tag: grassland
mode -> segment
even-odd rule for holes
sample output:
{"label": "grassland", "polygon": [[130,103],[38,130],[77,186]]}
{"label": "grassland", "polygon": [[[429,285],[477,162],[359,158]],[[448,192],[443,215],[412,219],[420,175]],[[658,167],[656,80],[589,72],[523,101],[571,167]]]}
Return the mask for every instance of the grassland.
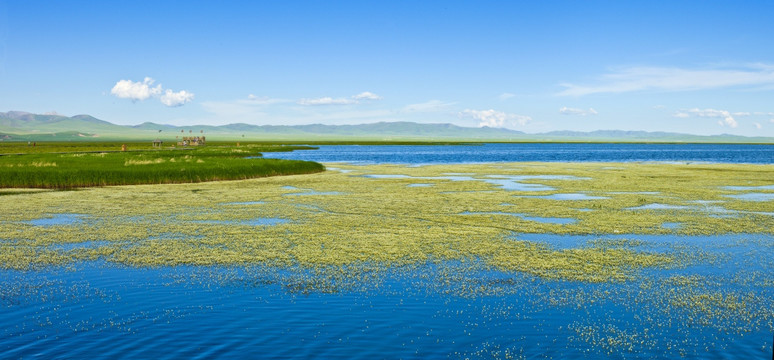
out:
{"label": "grassland", "polygon": [[130,143],[127,147],[128,151],[121,151],[120,143],[41,143],[34,146],[23,144],[1,144],[0,150],[7,155],[0,156],[0,188],[40,188],[63,189],[83,187],[114,185],[178,183],[243,179],[279,175],[302,174],[323,171],[324,167],[320,164],[312,162],[271,159],[256,159],[262,152],[307,149],[311,147],[261,144],[227,144],[209,145],[205,147],[152,149],[150,144]]}
{"label": "grassland", "polygon": [[[154,147],[152,143],[147,141],[115,141],[111,142],[97,141],[91,142],[85,141],[58,142],[0,142],[0,155],[32,154],[39,153],[61,153],[84,152],[117,152],[122,151],[122,146],[126,145],[127,151],[131,152],[136,151],[184,149],[190,150],[206,148],[187,147],[187,148],[164,144],[162,148]],[[259,142],[239,142],[209,141],[207,147],[213,151],[219,149],[238,146],[243,150],[248,150],[254,152],[277,152],[314,149],[314,147],[306,146],[301,143]]]}

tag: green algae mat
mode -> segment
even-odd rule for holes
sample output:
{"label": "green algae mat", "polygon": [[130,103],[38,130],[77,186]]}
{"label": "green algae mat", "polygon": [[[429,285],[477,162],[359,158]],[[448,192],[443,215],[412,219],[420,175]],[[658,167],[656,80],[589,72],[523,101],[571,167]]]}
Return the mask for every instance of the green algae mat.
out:
{"label": "green algae mat", "polygon": [[[633,163],[500,163],[410,167],[391,165],[360,166],[329,164],[330,170],[322,173],[246,180],[184,184],[117,186],[66,191],[14,190],[0,198],[0,268],[23,269],[96,260],[128,266],[223,265],[298,266],[311,269],[360,265],[391,267],[432,262],[475,262],[500,271],[524,273],[541,277],[592,282],[625,281],[645,269],[673,268],[697,260],[697,256],[671,251],[644,250],[635,246],[638,235],[772,234],[774,227],[774,204],[771,200],[774,165],[651,164]],[[528,234],[600,235],[629,234],[632,240],[602,241],[590,246],[563,248],[525,239]]]}

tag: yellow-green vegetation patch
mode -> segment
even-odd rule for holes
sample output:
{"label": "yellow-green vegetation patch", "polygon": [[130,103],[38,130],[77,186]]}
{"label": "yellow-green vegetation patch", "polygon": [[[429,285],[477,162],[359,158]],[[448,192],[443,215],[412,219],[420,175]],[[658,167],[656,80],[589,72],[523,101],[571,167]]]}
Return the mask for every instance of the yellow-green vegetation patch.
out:
{"label": "yellow-green vegetation patch", "polygon": [[[706,165],[567,163],[522,163],[504,164],[446,165],[415,167],[391,165],[358,166],[335,164],[341,171],[224,182],[126,186],[39,193],[17,193],[4,196],[0,208],[4,216],[0,224],[0,267],[17,269],[95,259],[135,266],[213,265],[240,266],[256,265],[293,266],[312,269],[367,264],[381,268],[452,261],[475,263],[498,271],[523,273],[546,278],[594,282],[627,281],[644,269],[670,268],[683,264],[688,258],[676,252],[649,250],[637,235],[656,234],[685,235],[739,233],[773,234],[772,202],[751,202],[728,199],[726,186],[770,185],[774,176],[774,167],[767,165]],[[613,242],[599,241],[583,247],[557,248],[539,242],[522,240],[519,235],[533,233],[603,235],[628,233],[631,240]],[[508,190],[490,180],[510,176],[525,176],[518,181],[551,189],[535,191]],[[28,222],[57,214],[83,214],[82,221],[39,227]],[[569,194],[586,194],[594,198],[583,200],[559,200],[525,195]],[[530,220],[530,216],[577,219],[572,223],[560,224]],[[251,221],[266,218],[288,220],[270,225],[250,225]],[[94,242],[92,246],[61,249],[51,245]],[[154,166],[160,155],[147,155],[148,164],[130,164],[125,167]],[[696,201],[712,201],[725,212],[698,206]],[[675,208],[635,209],[646,204],[669,204]],[[732,298],[687,299],[732,304]],[[177,163],[196,160],[195,154],[175,156]],[[380,178],[365,177],[373,174],[405,176]],[[664,228],[663,223],[679,223],[680,227]],[[448,178],[462,172],[468,179]],[[415,182],[434,186],[407,187]],[[487,213],[468,217],[464,212]],[[498,213],[520,213],[523,218]],[[303,192],[305,196],[287,196]]]}

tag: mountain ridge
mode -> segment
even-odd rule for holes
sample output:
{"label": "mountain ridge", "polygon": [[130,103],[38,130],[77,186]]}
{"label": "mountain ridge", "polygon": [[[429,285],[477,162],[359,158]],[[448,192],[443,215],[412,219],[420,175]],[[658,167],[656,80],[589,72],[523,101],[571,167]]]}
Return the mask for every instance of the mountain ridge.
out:
{"label": "mountain ridge", "polygon": [[307,124],[303,125],[257,125],[242,123],[235,123],[223,125],[205,125],[179,126],[146,122],[136,125],[119,125],[85,114],[69,117],[58,114],[37,114],[21,111],[0,112],[0,140],[25,140],[37,137],[57,138],[84,139],[146,139],[159,137],[168,140],[182,136],[205,135],[213,139],[278,140],[432,140],[487,141],[587,141],[674,142],[729,142],[752,143],[774,143],[774,137],[751,137],[727,134],[717,135],[697,135],[669,132],[652,132],[637,130],[598,130],[587,132],[564,130],[533,134],[528,134],[521,131],[502,128],[480,127],[464,127],[447,123],[381,122],[350,125]]}

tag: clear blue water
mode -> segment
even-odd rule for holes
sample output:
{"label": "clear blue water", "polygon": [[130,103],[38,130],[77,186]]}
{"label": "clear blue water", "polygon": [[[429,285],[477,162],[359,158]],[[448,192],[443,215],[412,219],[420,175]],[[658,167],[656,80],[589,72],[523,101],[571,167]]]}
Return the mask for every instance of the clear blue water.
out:
{"label": "clear blue water", "polygon": [[319,149],[277,153],[264,153],[264,157],[271,158],[296,159],[323,162],[344,162],[365,164],[376,163],[419,164],[499,162],[514,162],[537,161],[560,162],[574,161],[589,162],[694,162],[774,164],[774,145],[720,144],[594,144],[582,143],[562,144],[520,143],[518,144],[495,144],[438,146],[398,145],[322,145]]}
{"label": "clear blue water", "polygon": [[26,222],[31,225],[37,226],[41,226],[46,227],[60,225],[69,225],[81,222],[87,217],[83,214],[59,213],[61,214],[52,214],[45,217],[40,218],[31,220]]}
{"label": "clear blue water", "polygon": [[[689,254],[698,252],[717,259],[707,266],[702,260],[686,267],[653,270],[629,282],[596,284],[541,279],[518,273],[505,273],[457,264],[440,264],[382,270],[362,269],[372,281],[362,282],[357,268],[347,270],[357,275],[350,279],[336,272],[311,276],[302,269],[193,267],[159,268],[125,268],[103,263],[81,263],[74,266],[33,271],[0,271],[0,358],[156,358],[160,359],[219,358],[362,359],[385,358],[501,358],[520,354],[527,358],[595,359],[604,358],[745,358],[767,358],[771,357],[774,287],[760,284],[774,271],[772,256],[757,250],[774,246],[774,237],[741,235],[689,237],[616,235],[606,236],[578,236],[515,234],[513,238],[538,242],[557,249],[596,246],[636,238],[635,249]],[[674,275],[702,276],[695,294],[714,293],[746,299],[746,308],[724,314],[706,313],[697,308],[675,306],[683,291],[692,294],[693,288],[673,287],[661,280]]]}

